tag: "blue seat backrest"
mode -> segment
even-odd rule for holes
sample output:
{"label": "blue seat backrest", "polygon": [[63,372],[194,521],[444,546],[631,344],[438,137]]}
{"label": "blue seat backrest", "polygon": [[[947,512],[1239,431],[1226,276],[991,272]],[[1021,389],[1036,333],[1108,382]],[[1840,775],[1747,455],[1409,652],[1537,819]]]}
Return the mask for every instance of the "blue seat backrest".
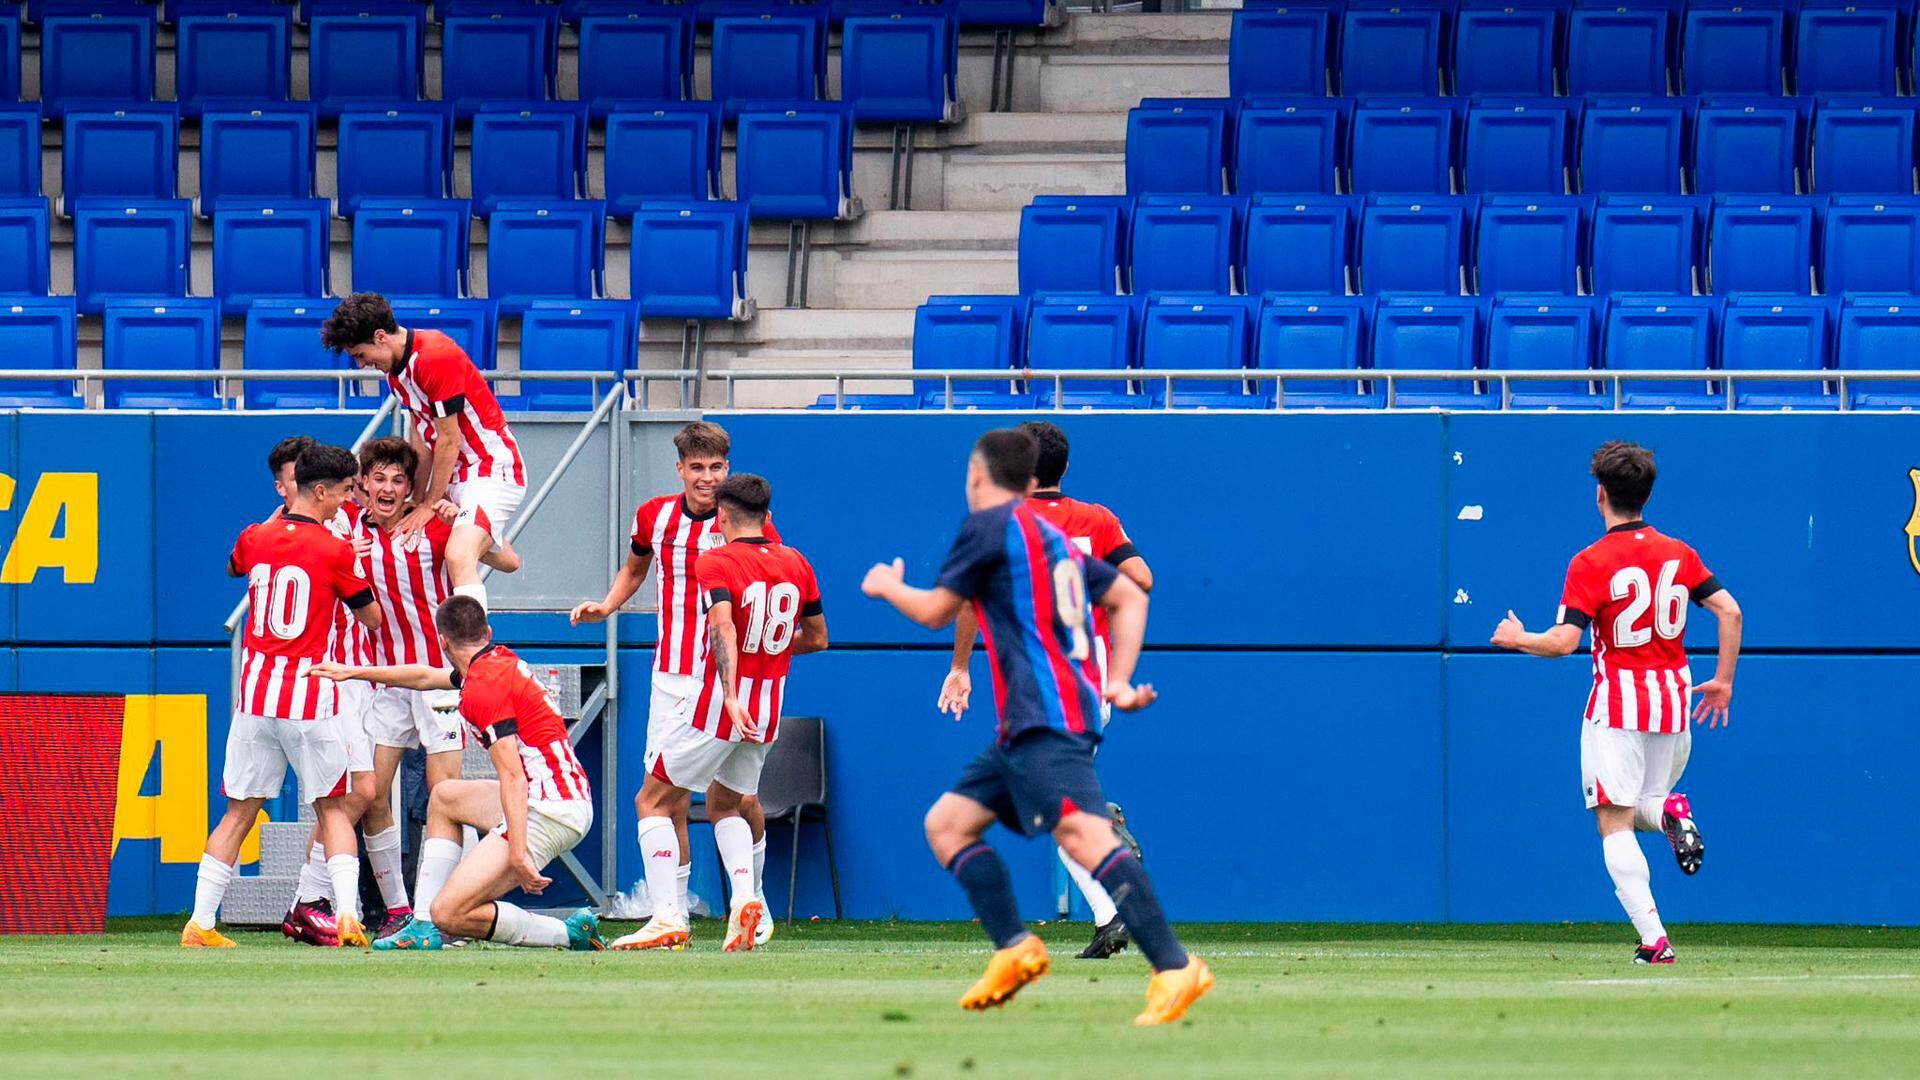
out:
{"label": "blue seat backrest", "polygon": [[[1365,366],[1374,305],[1373,297],[1314,297],[1316,298],[1270,297],[1263,302],[1257,327],[1253,363],[1254,368],[1274,370],[1324,369],[1331,371],[1359,371]],[[1278,381],[1278,404],[1282,407],[1377,407],[1384,398],[1378,387],[1357,381],[1287,379]]]}
{"label": "blue seat backrest", "polygon": [[1278,292],[1345,294],[1348,286],[1347,269],[1353,258],[1358,200],[1350,196],[1309,196],[1298,198],[1263,197],[1255,199],[1247,220],[1243,261],[1245,291],[1250,295]]}
{"label": "blue seat backrest", "polygon": [[1329,194],[1337,192],[1350,108],[1344,101],[1284,101],[1261,99],[1246,101],[1240,111],[1234,139],[1233,188],[1240,194]]}
{"label": "blue seat backrest", "polygon": [[[1496,371],[1590,370],[1596,362],[1604,300],[1594,297],[1520,297],[1498,299],[1491,309],[1487,328],[1486,367]],[[1606,405],[1607,399],[1596,383],[1581,381],[1512,380],[1507,391],[1508,404],[1518,408],[1593,407]]]}
{"label": "blue seat backrest", "polygon": [[1139,294],[1170,292],[1223,295],[1233,291],[1233,267],[1239,251],[1246,208],[1245,201],[1234,197],[1166,197],[1145,197],[1137,204],[1131,229],[1133,247],[1132,291]]}
{"label": "blue seat backrest", "polygon": [[[73,298],[16,298],[0,299],[0,349],[8,358],[8,366],[23,369],[70,370],[76,367],[77,325]],[[77,406],[71,380],[23,380],[9,382],[0,391],[8,405]]]}
{"label": "blue seat backrest", "polygon": [[1463,95],[1486,94],[1551,95],[1555,89],[1556,56],[1559,45],[1560,11],[1553,7],[1507,6],[1464,6],[1455,20],[1453,73],[1455,93]]}
{"label": "blue seat backrest", "polygon": [[1838,99],[1820,103],[1815,115],[1810,189],[1821,194],[1843,193],[1909,195],[1914,187],[1915,145],[1915,111],[1910,99],[1868,99],[1857,101]]}
{"label": "blue seat backrest", "polygon": [[21,96],[21,69],[20,24],[18,10],[10,8],[0,10],[0,103],[17,102]]}
{"label": "blue seat backrest", "polygon": [[1668,91],[1667,69],[1672,13],[1666,4],[1662,3],[1628,8],[1613,4],[1588,6],[1578,5],[1569,13],[1566,78],[1568,94],[1577,96],[1593,93],[1662,95]]}
{"label": "blue seat backrest", "polygon": [[[1372,342],[1372,367],[1382,370],[1476,370],[1481,351],[1485,305],[1475,298],[1400,298],[1383,301],[1376,310]],[[1404,380],[1388,392],[1392,403],[1408,406],[1484,407],[1489,401],[1482,386],[1472,381]]]}
{"label": "blue seat backrest", "polygon": [[742,113],[737,122],[736,197],[747,204],[752,218],[831,219],[844,215],[850,207],[853,118],[845,103],[817,102]]}
{"label": "blue seat backrest", "polygon": [[[1836,360],[1840,371],[1902,371],[1914,369],[1914,357],[1920,354],[1920,303],[1913,303],[1911,297],[1863,299],[1847,302],[1841,311]],[[1905,410],[1920,408],[1920,380],[1858,381],[1844,387],[1850,408],[1895,408]]]}
{"label": "blue seat backrest", "polygon": [[642,317],[669,317],[687,319],[732,319],[745,315],[748,220],[745,206],[737,202],[644,203],[634,214],[630,259],[631,293]]}
{"label": "blue seat backrest", "polygon": [[188,251],[191,234],[191,205],[185,200],[156,199],[152,200],[81,200],[71,206],[74,219],[74,291],[82,313],[97,313],[106,300],[114,296],[171,297],[188,295]]}
{"label": "blue seat backrest", "polygon": [[64,199],[69,203],[84,198],[173,198],[177,184],[178,113],[174,105],[129,105],[109,110],[69,110],[64,121],[63,166]]}
{"label": "blue seat backrest", "polygon": [[338,125],[337,181],[339,212],[351,218],[360,202],[368,198],[443,198],[450,193],[453,121],[450,112],[440,103],[388,102],[348,108],[341,112]]}
{"label": "blue seat backrest", "polygon": [[1773,107],[1757,104],[1735,105],[1702,104],[1695,122],[1694,189],[1706,194],[1793,194],[1797,188],[1797,166],[1804,152],[1800,143],[1801,125],[1797,109],[1790,105]]}
{"label": "blue seat backrest", "polygon": [[[1133,366],[1137,344],[1137,306],[1129,299],[1088,297],[1037,297],[1031,305],[1027,335],[1027,367],[1038,370],[1124,370]],[[1066,379],[1063,389],[1067,393],[1124,393],[1125,381]],[[1038,378],[1034,386],[1051,399],[1052,383]]]}
{"label": "blue seat backrest", "polygon": [[[1025,317],[1024,303],[1018,297],[934,297],[916,309],[913,344],[914,369],[1004,371],[1024,362],[1022,335]],[[1010,384],[1004,380],[991,382],[967,380],[952,383],[954,397],[1007,392]],[[938,394],[945,400],[944,380],[915,380],[915,391],[921,395]]]}
{"label": "blue seat backrest", "polygon": [[[1718,297],[1617,297],[1609,307],[1603,339],[1603,367],[1610,370],[1708,371],[1717,355]],[[1709,382],[1621,380],[1620,400],[1626,407],[1706,407],[1718,399]]]}
{"label": "blue seat backrest", "polygon": [[1590,102],[1582,114],[1580,145],[1580,191],[1591,194],[1678,194],[1684,191],[1684,171],[1690,126],[1690,103],[1684,99],[1650,99],[1646,101]]}
{"label": "blue seat backrest", "polygon": [[1685,93],[1750,93],[1775,95],[1783,92],[1782,71],[1785,12],[1777,8],[1704,6],[1689,8],[1684,15],[1683,56],[1683,82]]}
{"label": "blue seat backrest", "polygon": [[1330,13],[1327,8],[1295,8],[1286,10],[1244,10],[1234,13],[1229,48],[1229,79],[1231,96],[1242,99],[1252,95],[1286,95],[1321,96],[1327,92]]}
{"label": "blue seat backrest", "polygon": [[1574,129],[1574,114],[1563,104],[1510,99],[1477,104],[1467,113],[1463,189],[1468,192],[1499,192],[1560,194],[1566,191],[1571,135]]}
{"label": "blue seat backrest", "polygon": [[[1139,366],[1146,369],[1220,370],[1245,368],[1250,360],[1254,326],[1260,304],[1256,298],[1225,296],[1162,297],[1148,302],[1144,312]],[[1224,395],[1244,393],[1245,382],[1187,379],[1171,381],[1175,394]],[[1149,400],[1157,404],[1167,400],[1168,380],[1143,379]]]}
{"label": "blue seat backrest", "polygon": [[858,120],[894,122],[941,121],[955,117],[957,101],[958,29],[952,12],[933,7],[918,9],[906,6],[884,14],[879,11],[849,17],[842,25],[841,99],[849,103]]}
{"label": "blue seat backrest", "polygon": [[213,287],[228,314],[240,315],[254,300],[269,298],[300,299],[330,295],[329,272],[330,205],[327,200],[311,199],[253,203],[230,199],[213,217]]}
{"label": "blue seat backrest", "polygon": [[[1722,322],[1720,367],[1728,371],[1755,370],[1821,371],[1832,367],[1838,306],[1834,298],[1737,298],[1728,302]],[[1817,381],[1738,380],[1729,384],[1737,406],[1802,406],[1828,397],[1827,386]]]}
{"label": "blue seat backrest", "polygon": [[310,105],[288,103],[245,109],[229,109],[223,105],[210,106],[201,119],[200,167],[201,213],[209,215],[218,210],[223,200],[293,199],[311,197],[314,189],[315,117]]}
{"label": "blue seat backrest", "polygon": [[488,296],[499,301],[503,313],[518,314],[536,300],[592,299],[602,294],[605,223],[604,202],[580,200],[547,202],[506,200],[488,216]]}
{"label": "blue seat backrest", "polygon": [[286,102],[290,96],[292,19],[290,9],[262,6],[219,15],[213,13],[184,15],[176,28],[176,99],[187,116],[199,115],[210,103],[251,102]]}
{"label": "blue seat backrest", "polygon": [[1580,196],[1522,197],[1507,196],[1486,198],[1479,213],[1476,244],[1477,290],[1480,294],[1531,293],[1571,295],[1579,292],[1579,268],[1586,264],[1588,229],[1593,210],[1592,199]]}
{"label": "blue seat backrest", "polygon": [[1360,103],[1353,113],[1349,159],[1351,189],[1357,193],[1449,193],[1452,189],[1452,167],[1459,140],[1461,111],[1456,103],[1436,98],[1425,102]]}
{"label": "blue seat backrest", "polygon": [[650,108],[638,103],[617,108],[606,117],[605,184],[609,215],[617,217],[630,216],[642,202],[665,200],[703,200],[716,196],[722,122],[717,105],[704,102],[659,102]]}
{"label": "blue seat backrest", "polygon": [[599,120],[621,102],[677,100],[691,96],[692,46],[694,30],[691,10],[661,6],[624,15],[593,15],[580,20],[578,44],[580,99],[587,102],[591,116]]}
{"label": "blue seat backrest", "polygon": [[50,240],[51,218],[48,200],[44,196],[0,198],[0,296],[47,296],[50,290]]}
{"label": "blue seat backrest", "polygon": [[541,16],[497,14],[447,17],[442,32],[442,100],[450,102],[459,118],[471,117],[483,102],[491,100],[544,100],[553,97],[553,73],[549,65],[551,23]]}
{"label": "blue seat backrest", "polygon": [[1343,94],[1432,94],[1439,93],[1443,14],[1440,10],[1409,7],[1389,10],[1351,8],[1345,12],[1340,33],[1340,86]]}
{"label": "blue seat backrest", "polygon": [[1018,252],[1019,287],[1022,294],[1086,292],[1111,296],[1120,290],[1118,272],[1131,257],[1122,244],[1122,221],[1131,219],[1132,209],[1108,201],[1083,205],[1074,201],[1060,206],[1035,203],[1022,210]]}
{"label": "blue seat backrest", "polygon": [[1774,199],[1727,198],[1716,204],[1710,224],[1708,274],[1712,292],[1720,296],[1744,292],[1810,294],[1812,290],[1813,239],[1818,209],[1824,209],[1824,200],[1785,198]]}
{"label": "blue seat backrest", "polygon": [[457,343],[482,371],[496,369],[498,303],[489,299],[435,299],[390,297],[397,322],[405,327],[432,329],[445,333]]}
{"label": "blue seat backrest", "polygon": [[41,167],[42,115],[38,103],[16,104],[0,104],[0,198],[36,196],[41,193]]}
{"label": "blue seat backrest", "polygon": [[317,15],[310,20],[308,57],[309,63],[310,97],[323,116],[336,116],[348,105],[398,100],[411,101],[420,98],[423,22],[409,15],[371,12],[363,14]]}
{"label": "blue seat backrest", "polygon": [[503,200],[525,199],[562,200],[582,195],[587,120],[583,109],[574,102],[526,103],[485,102],[473,118],[471,168],[475,212],[486,215]]}
{"label": "blue seat backrest", "polygon": [[[321,344],[319,330],[333,308],[333,301],[265,300],[253,304],[246,314],[243,367],[254,371],[346,371],[351,363],[345,353],[332,353]],[[249,408],[336,408],[345,399],[336,381],[280,379],[248,379],[243,386],[243,399]]]}
{"label": "blue seat backrest", "polygon": [[125,8],[102,13],[49,15],[40,21],[41,97],[46,114],[56,117],[75,107],[93,108],[108,103],[153,101],[155,65],[155,22],[149,9]]}
{"label": "blue seat backrest", "polygon": [[1825,215],[1822,236],[1821,280],[1823,292],[1830,294],[1865,293],[1920,294],[1920,200],[1913,196],[1871,197],[1837,197]]}
{"label": "blue seat backrest", "polygon": [[1598,295],[1632,292],[1666,295],[1691,293],[1696,285],[1697,270],[1702,264],[1704,217],[1701,199],[1687,196],[1659,196],[1644,198],[1616,196],[1602,199],[1595,213],[1591,245],[1592,257],[1591,290]]}
{"label": "blue seat backrest", "polygon": [[1794,14],[1796,71],[1795,92],[1801,94],[1834,93],[1867,94],[1890,96],[1898,92],[1899,12],[1891,5],[1808,5]]}
{"label": "blue seat backrest", "polygon": [[1161,107],[1136,107],[1129,112],[1127,131],[1127,194],[1154,194],[1222,194],[1228,114],[1218,107],[1176,105]]}
{"label": "blue seat backrest", "polygon": [[1461,270],[1477,207],[1477,199],[1436,196],[1427,198],[1371,201],[1362,211],[1360,238],[1360,286],[1367,293],[1405,292],[1458,295],[1462,291]]}
{"label": "blue seat backrest", "polygon": [[364,199],[352,222],[353,291],[380,293],[389,297],[456,298],[467,292],[471,203],[467,200],[424,200]]}
{"label": "blue seat backrest", "polygon": [[[621,300],[580,300],[563,302],[543,301],[530,305],[522,318],[520,369],[528,372],[586,371],[616,374],[637,365],[637,316],[633,302]],[[521,382],[520,404],[535,410],[591,411],[612,383],[568,380],[525,380]]]}
{"label": "blue seat backrest", "polygon": [[[220,367],[221,325],[218,301],[211,298],[176,298],[157,303],[134,300],[109,302],[105,307],[102,343],[102,367],[109,370],[181,370],[214,371]],[[217,406],[217,383],[213,380],[178,381],[151,379],[117,379],[104,382],[104,398],[107,408],[207,408]]]}
{"label": "blue seat backrest", "polygon": [[728,119],[748,108],[758,108],[766,104],[816,100],[825,96],[823,83],[827,27],[823,10],[816,15],[798,7],[773,9],[755,15],[729,15],[714,19],[712,35],[712,99],[720,103]]}

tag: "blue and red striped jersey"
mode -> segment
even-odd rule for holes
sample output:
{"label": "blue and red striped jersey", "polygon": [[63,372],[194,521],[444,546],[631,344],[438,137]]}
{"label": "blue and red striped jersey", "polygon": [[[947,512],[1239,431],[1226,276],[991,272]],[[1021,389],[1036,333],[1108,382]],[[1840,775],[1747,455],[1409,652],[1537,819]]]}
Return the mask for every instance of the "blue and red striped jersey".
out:
{"label": "blue and red striped jersey", "polygon": [[984,640],[992,672],[1001,743],[1009,742],[1029,730],[1047,729],[1098,737],[1101,729],[1100,677],[1092,649],[1092,605],[1104,597],[1117,575],[1111,564],[1087,558],[1062,531],[1044,519],[1028,501],[1020,500],[971,514],[962,525],[936,583],[972,602]]}

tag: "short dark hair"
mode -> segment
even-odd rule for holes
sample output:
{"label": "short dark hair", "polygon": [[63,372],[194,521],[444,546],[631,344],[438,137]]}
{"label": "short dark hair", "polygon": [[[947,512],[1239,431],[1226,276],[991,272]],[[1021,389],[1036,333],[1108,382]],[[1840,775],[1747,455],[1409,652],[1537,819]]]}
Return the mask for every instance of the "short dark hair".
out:
{"label": "short dark hair", "polygon": [[384,465],[399,466],[410,478],[417,473],[419,462],[418,452],[406,439],[390,436],[372,440],[363,445],[358,455],[359,472],[362,477],[370,474],[375,468]]}
{"label": "short dark hair", "polygon": [[1622,441],[1608,441],[1595,451],[1591,460],[1591,472],[1605,490],[1614,512],[1626,515],[1638,515],[1649,499],[1657,473],[1653,452],[1635,443]]}
{"label": "short dark hair", "polygon": [[295,464],[295,481],[301,492],[310,492],[317,483],[346,483],[358,475],[357,463],[351,452],[340,447],[316,443],[301,452]]}
{"label": "short dark hair", "polygon": [[306,435],[297,435],[281,439],[271,450],[267,458],[270,473],[276,480],[286,464],[296,461],[304,451],[316,443],[316,439]]}
{"label": "short dark hair", "polygon": [[390,304],[384,296],[376,293],[355,293],[340,302],[321,328],[321,343],[332,352],[338,353],[372,341],[377,331],[385,331],[390,334],[397,333],[399,328]]}
{"label": "short dark hair", "polygon": [[980,437],[974,447],[974,452],[981,457],[989,478],[997,486],[1019,495],[1025,495],[1033,480],[1039,447],[1031,434],[1018,428],[991,430]]}
{"label": "short dark hair", "polygon": [[461,645],[476,645],[485,642],[490,635],[486,608],[475,598],[464,595],[453,595],[438,605],[434,620],[439,633],[451,642]]}
{"label": "short dark hair", "polygon": [[726,431],[718,425],[707,421],[694,421],[683,427],[674,437],[673,441],[681,461],[694,456],[727,458],[730,452],[730,438]]}
{"label": "short dark hair", "polygon": [[1038,450],[1034,479],[1043,490],[1057,488],[1068,466],[1069,454],[1069,441],[1063,430],[1053,423],[1042,421],[1029,421],[1019,425],[1019,430],[1027,432],[1036,442]]}
{"label": "short dark hair", "polygon": [[719,486],[716,492],[716,500],[727,507],[730,516],[746,523],[760,523],[765,521],[771,503],[772,489],[768,481],[756,474],[739,473],[730,475]]}

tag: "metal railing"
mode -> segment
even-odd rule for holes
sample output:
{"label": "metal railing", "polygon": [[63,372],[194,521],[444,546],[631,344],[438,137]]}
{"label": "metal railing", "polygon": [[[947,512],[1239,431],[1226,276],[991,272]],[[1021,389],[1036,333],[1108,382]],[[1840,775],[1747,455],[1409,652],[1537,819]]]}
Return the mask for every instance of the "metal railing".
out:
{"label": "metal railing", "polygon": [[[141,381],[183,383],[214,383],[214,397],[226,411],[284,411],[283,407],[249,408],[244,393],[229,385],[254,382],[335,384],[335,408],[373,407],[382,397],[386,377],[366,370],[248,370],[0,369],[0,391],[11,383],[70,383],[88,411],[99,411],[94,390],[115,382]],[[600,371],[480,371],[488,383],[586,383],[593,398],[600,398],[603,386],[622,386],[641,408],[653,408],[651,386],[659,382],[679,384],[679,403],[662,408],[693,408],[694,388],[703,372],[692,367],[657,370]]]}

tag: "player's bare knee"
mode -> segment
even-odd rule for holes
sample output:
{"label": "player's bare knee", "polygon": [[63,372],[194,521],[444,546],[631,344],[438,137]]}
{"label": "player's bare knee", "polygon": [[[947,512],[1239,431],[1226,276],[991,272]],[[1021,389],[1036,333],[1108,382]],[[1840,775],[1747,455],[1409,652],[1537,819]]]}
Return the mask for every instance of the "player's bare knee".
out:
{"label": "player's bare knee", "polygon": [[716,820],[726,818],[742,816],[742,809],[747,796],[743,796],[722,784],[716,782],[710,787],[706,797],[706,802],[710,819]]}
{"label": "player's bare knee", "polygon": [[1632,831],[1634,823],[1634,807],[1601,806],[1595,808],[1595,817],[1598,834],[1603,837],[1619,832]]}

